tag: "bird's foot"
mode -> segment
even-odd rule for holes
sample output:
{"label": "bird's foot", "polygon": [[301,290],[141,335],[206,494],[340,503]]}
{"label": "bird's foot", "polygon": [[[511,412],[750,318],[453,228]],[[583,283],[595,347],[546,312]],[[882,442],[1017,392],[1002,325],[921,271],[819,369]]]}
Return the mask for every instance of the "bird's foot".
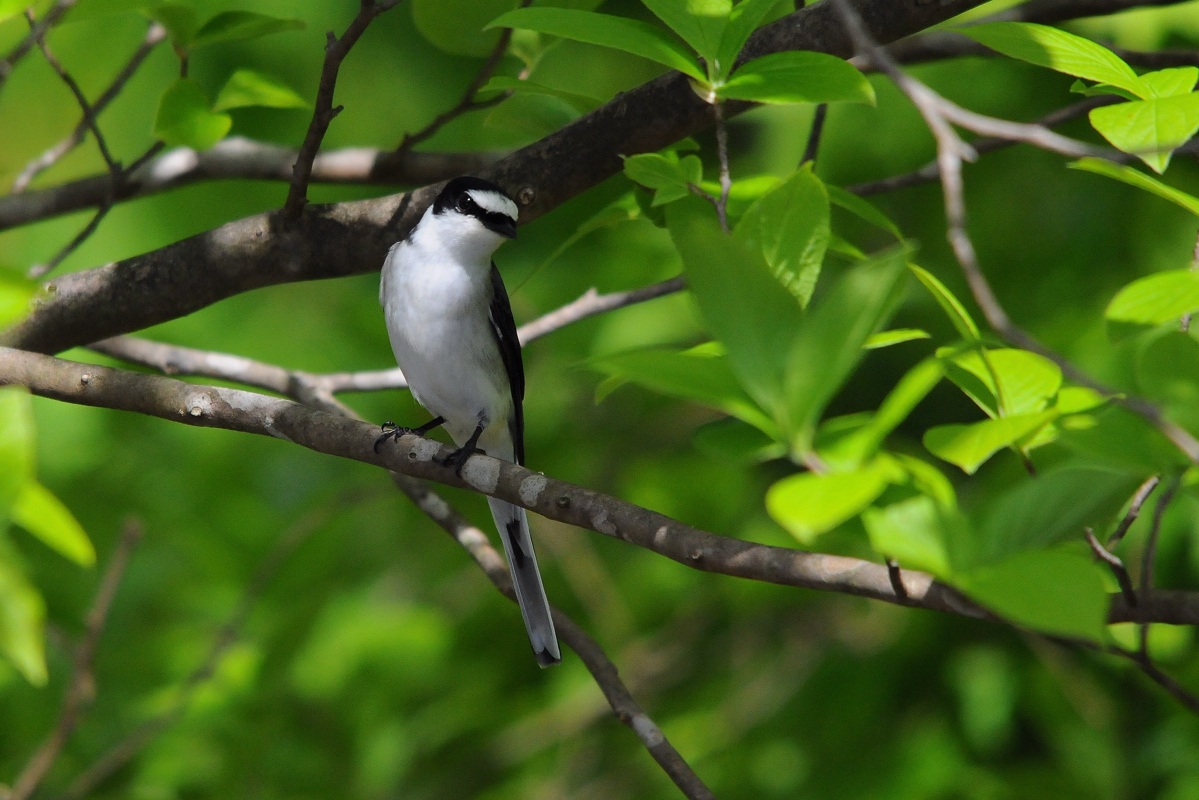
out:
{"label": "bird's foot", "polygon": [[469,458],[476,454],[486,454],[484,450],[468,443],[468,445],[455,450],[443,459],[433,459],[443,466],[453,468],[456,475],[461,478],[462,470]]}
{"label": "bird's foot", "polygon": [[416,429],[397,425],[390,421],[386,421],[381,426],[382,433],[376,440],[374,444],[374,450],[377,454],[381,445],[391,438],[397,441],[402,436],[412,434],[423,435]]}

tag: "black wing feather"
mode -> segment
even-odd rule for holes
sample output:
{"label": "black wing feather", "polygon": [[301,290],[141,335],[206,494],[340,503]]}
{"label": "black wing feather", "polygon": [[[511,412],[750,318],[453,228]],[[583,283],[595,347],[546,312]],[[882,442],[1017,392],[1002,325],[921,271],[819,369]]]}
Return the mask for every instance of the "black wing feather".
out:
{"label": "black wing feather", "polygon": [[515,462],[524,465],[524,441],[523,402],[525,383],[520,343],[508,296],[500,274],[493,261],[490,273],[492,296],[489,312],[491,325],[509,381],[513,405],[513,414],[509,422],[510,433],[514,444]]}

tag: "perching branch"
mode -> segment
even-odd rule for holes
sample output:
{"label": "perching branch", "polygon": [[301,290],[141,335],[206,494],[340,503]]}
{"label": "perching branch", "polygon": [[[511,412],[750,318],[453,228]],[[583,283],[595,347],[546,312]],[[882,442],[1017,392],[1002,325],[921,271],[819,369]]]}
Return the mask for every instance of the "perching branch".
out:
{"label": "perching branch", "polygon": [[[989,614],[954,589],[917,570],[902,570],[906,602],[896,596],[886,566],[854,558],[812,553],[742,541],[709,533],[624,501],[485,456],[472,456],[461,477],[433,460],[451,452],[435,441],[408,436],[374,453],[379,427],[314,410],[292,401],[234,389],[190,384],[168,378],[74,362],[29,352],[0,348],[0,385],[27,385],[35,394],[67,402],[130,411],[195,426],[220,428],[279,438],[319,452],[360,461],[414,477],[476,491],[519,505],[547,518],[592,530],[658,553],[694,569],[782,585],[848,594],[904,605],[977,617]],[[1142,598],[1134,610],[1113,594],[1108,622],[1146,621],[1199,625],[1199,594],[1157,590]]]}
{"label": "perching branch", "polygon": [[314,161],[329,125],[341,110],[341,106],[334,107],[332,103],[339,70],[341,63],[366,29],[377,16],[398,4],[399,0],[361,0],[361,8],[340,39],[328,31],[324,63],[311,122],[294,164],[289,191],[283,210],[283,217],[288,220],[296,220],[307,203],[307,189]]}
{"label": "perching branch", "polygon": [[95,681],[92,672],[93,658],[110,609],[133,548],[142,535],[141,527],[133,520],[125,524],[121,537],[106,569],[87,617],[85,633],[73,656],[71,676],[55,728],[30,759],[18,777],[7,800],[27,800],[36,790],[58,756],[94,697]]}
{"label": "perching branch", "polygon": [[[142,328],[184,315],[248,289],[281,283],[377,271],[389,247],[406,234],[438,192],[434,186],[408,194],[308,208],[300,218],[292,221],[277,211],[242,219],[150,253],[52,280],[53,291],[23,322],[0,337],[7,344],[51,353]],[[622,169],[620,156],[655,151],[713,124],[710,106],[695,94],[686,75],[671,73],[620,95],[603,106],[479,173],[508,190],[521,204],[521,222],[529,222]],[[742,60],[788,49],[808,49],[848,56],[853,50],[829,3],[817,3],[757,30],[742,51]],[[857,0],[862,14],[879,38],[888,41],[919,31],[979,4],[980,0],[948,0],[936,3],[895,3],[891,0]],[[727,102],[726,117],[745,111],[751,104]],[[0,224],[5,212],[0,202]]]}

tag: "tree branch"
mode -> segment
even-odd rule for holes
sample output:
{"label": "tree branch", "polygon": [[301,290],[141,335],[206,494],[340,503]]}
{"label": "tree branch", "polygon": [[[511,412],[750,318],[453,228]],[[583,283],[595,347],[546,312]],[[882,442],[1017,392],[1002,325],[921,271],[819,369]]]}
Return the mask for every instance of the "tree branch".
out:
{"label": "tree branch", "polygon": [[75,5],[78,0],[56,0],[39,21],[33,24],[29,32],[0,63],[0,89],[2,89],[7,79],[17,62],[24,58],[32,48],[61,17]]}
{"label": "tree branch", "polygon": [[95,694],[95,683],[92,671],[93,658],[110,609],[133,548],[142,535],[141,526],[130,520],[125,525],[120,539],[101,581],[91,608],[87,616],[84,637],[74,652],[71,676],[55,728],[31,758],[17,779],[7,800],[27,800],[36,790],[65,745]]}
{"label": "tree branch", "polygon": [[361,0],[360,10],[339,40],[332,32],[328,32],[325,56],[312,119],[294,165],[288,194],[283,210],[284,219],[293,221],[298,218],[307,202],[307,189],[314,161],[329,125],[341,110],[341,106],[334,107],[332,103],[339,70],[341,63],[366,29],[377,16],[398,4],[399,0]]}
{"label": "tree branch", "polygon": [[[135,330],[184,315],[242,291],[278,283],[357,274],[379,269],[389,247],[405,235],[435,196],[438,186],[406,194],[309,208],[294,222],[277,211],[239,220],[151,253],[56,279],[50,293],[22,323],[2,336],[4,343],[49,353]],[[481,172],[522,202],[521,221],[528,222],[621,170],[621,156],[654,151],[713,124],[710,107],[692,91],[688,77],[673,72],[618,96],[605,105]],[[816,3],[756,31],[742,51],[742,61],[788,49],[807,49],[848,56],[853,50],[829,3]],[[857,0],[862,14],[878,38],[888,41],[913,33],[978,5],[982,0],[946,0],[936,3],[896,3],[891,0]],[[727,116],[745,111],[751,104],[726,102]]]}
{"label": "tree branch", "polygon": [[[915,569],[901,571],[907,599],[896,597],[886,566],[854,558],[826,555],[746,542],[703,531],[625,501],[535,473],[516,465],[483,456],[472,456],[460,477],[432,459],[446,456],[451,450],[431,440],[407,436],[375,453],[378,426],[336,416],[287,400],[239,390],[190,384],[168,378],[74,362],[29,352],[0,348],[0,385],[25,385],[38,395],[67,402],[137,412],[188,425],[219,428],[276,437],[319,452],[360,461],[407,475],[479,492],[519,505],[550,519],[592,530],[658,553],[694,569],[777,584],[849,594],[887,602],[981,618],[990,614],[950,587]],[[1113,595],[1108,622],[1146,621],[1199,625],[1199,593],[1158,590],[1140,598],[1137,608],[1129,608],[1119,594]]]}

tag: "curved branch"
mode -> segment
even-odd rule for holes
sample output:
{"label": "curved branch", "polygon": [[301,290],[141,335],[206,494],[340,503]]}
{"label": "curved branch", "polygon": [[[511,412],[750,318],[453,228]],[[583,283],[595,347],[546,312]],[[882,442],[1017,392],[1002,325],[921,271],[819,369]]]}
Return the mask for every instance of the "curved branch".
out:
{"label": "curved branch", "polygon": [[[406,194],[325,206],[307,206],[298,220],[290,221],[278,211],[239,220],[142,256],[58,278],[49,284],[49,294],[27,319],[1,338],[4,343],[42,352],[55,352],[173,319],[248,289],[286,282],[343,276],[378,270],[389,247],[405,235],[436,194],[437,186]],[[607,104],[485,170],[482,175],[506,188],[522,204],[521,221],[529,222],[621,170],[621,155],[656,151],[712,124],[711,108],[691,90],[689,79],[676,71],[616,97]],[[828,3],[816,3],[758,30],[741,53],[744,60],[788,49],[809,49],[848,57],[853,49]],[[937,3],[856,0],[861,14],[878,39],[891,42],[981,4],[982,0],[943,0]],[[749,103],[727,103],[728,116],[749,109]]]}
{"label": "curved branch", "polygon": [[[406,475],[483,493],[521,506],[550,519],[601,533],[656,552],[694,569],[777,584],[849,594],[896,604],[989,619],[991,614],[952,588],[919,571],[901,570],[906,597],[897,596],[887,566],[855,558],[814,553],[747,542],[693,528],[654,511],[505,462],[483,456],[472,456],[460,477],[434,460],[451,452],[435,441],[408,436],[376,453],[377,426],[327,413],[287,400],[239,390],[190,384],[174,379],[79,363],[10,348],[0,348],[0,385],[24,385],[39,395],[67,402],[136,412],[194,426],[211,427],[276,437],[319,452],[360,461]],[[1129,608],[1119,593],[1111,597],[1109,623],[1133,621],[1199,625],[1199,593],[1155,591],[1141,594],[1137,608]]]}

